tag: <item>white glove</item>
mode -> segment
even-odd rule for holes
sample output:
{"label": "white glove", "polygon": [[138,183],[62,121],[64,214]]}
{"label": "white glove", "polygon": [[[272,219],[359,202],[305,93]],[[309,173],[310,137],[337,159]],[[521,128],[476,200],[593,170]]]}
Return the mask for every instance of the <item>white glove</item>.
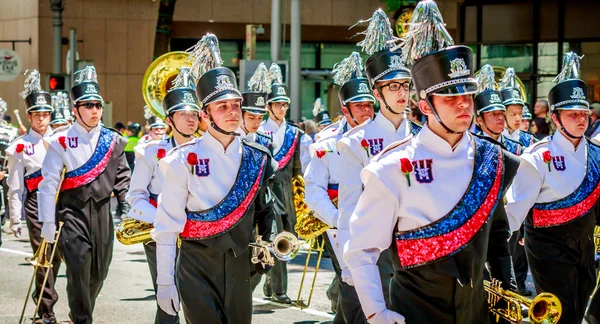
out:
{"label": "white glove", "polygon": [[156,296],[159,307],[166,313],[172,316],[176,316],[180,309],[180,302],[178,294],[177,288],[174,284],[166,286],[157,286],[157,292]]}
{"label": "white glove", "polygon": [[395,324],[393,323],[401,324],[405,324],[405,318],[401,315],[395,312],[388,309],[384,309],[376,314],[375,316],[370,319],[368,319],[368,323],[373,324]]}
{"label": "white glove", "polygon": [[17,239],[18,238],[22,235],[22,228],[20,223],[15,223],[10,226],[10,229]]}
{"label": "white glove", "polygon": [[41,235],[41,237],[45,239],[48,243],[54,243],[55,239],[56,231],[56,224],[53,222],[44,222],[42,226]]}
{"label": "white glove", "polygon": [[348,267],[342,269],[342,275],[341,273],[342,280],[346,283],[351,286],[354,286],[351,273]]}

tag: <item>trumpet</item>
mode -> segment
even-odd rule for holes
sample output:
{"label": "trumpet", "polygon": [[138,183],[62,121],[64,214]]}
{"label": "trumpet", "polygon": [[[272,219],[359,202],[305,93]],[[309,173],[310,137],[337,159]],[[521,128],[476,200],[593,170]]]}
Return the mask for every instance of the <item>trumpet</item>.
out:
{"label": "trumpet", "polygon": [[[562,314],[562,306],[560,301],[554,294],[548,293],[542,293],[538,295],[532,300],[510,291],[501,288],[499,281],[493,279],[492,282],[484,280],[484,288],[488,295],[488,302],[489,312],[495,315],[497,323],[501,317],[511,323],[522,323],[521,305],[528,307],[529,311],[528,315],[531,323],[542,324],[557,324]],[[500,307],[496,304],[501,300],[506,301],[506,306]]]}
{"label": "trumpet", "polygon": [[282,261],[286,262],[292,260],[297,254],[299,250],[299,241],[291,232],[282,232],[276,236],[273,242],[265,242],[260,235],[256,235],[256,242],[248,244],[252,249],[252,254],[251,261],[254,265],[260,263],[264,266],[274,266],[274,260],[273,256]]}

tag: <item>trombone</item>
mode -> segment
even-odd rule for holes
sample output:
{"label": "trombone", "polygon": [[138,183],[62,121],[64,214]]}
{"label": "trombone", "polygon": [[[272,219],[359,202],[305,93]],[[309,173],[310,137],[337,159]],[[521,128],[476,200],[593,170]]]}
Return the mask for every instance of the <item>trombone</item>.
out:
{"label": "trombone", "polygon": [[32,275],[19,321],[19,324],[23,322],[24,315],[35,278],[39,268],[45,268],[46,270],[41,288],[38,292],[39,294],[33,318],[35,320],[37,314],[40,306],[44,291],[50,272],[50,270],[53,266],[53,262],[58,243],[64,222],[60,221],[58,226],[58,230],[55,238],[55,242],[53,246],[49,261],[47,258],[47,252],[49,243],[43,238],[37,250],[32,258],[25,258],[25,260],[34,266],[34,271]]}
{"label": "trombone", "polygon": [[[309,240],[309,248],[301,280],[298,294],[296,302],[296,306],[301,309],[309,308],[311,302],[314,289],[316,282],[317,276],[322,258],[322,255],[324,251],[325,239],[320,235],[316,237]],[[304,283],[311,256],[311,253],[313,250],[318,252],[317,262],[315,268],[315,272],[312,281],[308,298],[306,304],[301,297]],[[320,243],[318,242],[320,237]]]}

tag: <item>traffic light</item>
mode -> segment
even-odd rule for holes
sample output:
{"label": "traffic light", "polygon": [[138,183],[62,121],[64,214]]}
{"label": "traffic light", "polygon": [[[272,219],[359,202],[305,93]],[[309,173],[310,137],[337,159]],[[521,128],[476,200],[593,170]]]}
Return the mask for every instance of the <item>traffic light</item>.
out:
{"label": "traffic light", "polygon": [[57,74],[52,74],[48,76],[48,87],[50,91],[57,91],[66,90],[67,75]]}

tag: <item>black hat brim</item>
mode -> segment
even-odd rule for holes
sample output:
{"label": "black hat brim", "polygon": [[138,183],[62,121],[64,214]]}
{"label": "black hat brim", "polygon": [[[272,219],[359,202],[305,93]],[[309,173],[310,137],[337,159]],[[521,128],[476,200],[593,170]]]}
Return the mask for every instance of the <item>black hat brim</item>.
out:
{"label": "black hat brim", "polygon": [[84,101],[97,101],[104,102],[103,98],[99,95],[95,94],[88,94],[90,95],[85,95],[78,98],[73,101],[78,103]]}
{"label": "black hat brim", "polygon": [[407,79],[412,79],[410,72],[406,71],[399,70],[395,70],[386,74],[382,77],[381,78],[376,80],[375,82],[380,82],[396,80]]}
{"label": "black hat brim", "polygon": [[289,97],[285,96],[279,96],[271,99],[267,100],[267,103],[276,102],[283,102],[290,103],[291,101]]}
{"label": "black hat brim", "polygon": [[351,98],[345,102],[346,104],[349,103],[368,102],[373,102],[373,104],[376,100],[374,96],[370,95],[361,95]]}
{"label": "black hat brim", "polygon": [[247,112],[252,114],[264,116],[269,112],[265,109],[262,109],[254,107],[242,107],[243,112]]}
{"label": "black hat brim", "polygon": [[478,87],[477,82],[467,82],[461,83],[456,85],[448,86],[435,91],[435,92],[431,93],[432,95],[445,96],[455,96],[472,94],[476,94],[478,91]]}
{"label": "black hat brim", "polygon": [[54,110],[52,106],[48,105],[37,105],[26,108],[28,109],[25,111],[29,113],[32,112],[51,112]]}
{"label": "black hat brim", "polygon": [[204,102],[204,106],[206,106],[212,103],[218,102],[220,101],[236,99],[243,100],[241,93],[231,90],[217,96],[216,96],[205,103]]}

